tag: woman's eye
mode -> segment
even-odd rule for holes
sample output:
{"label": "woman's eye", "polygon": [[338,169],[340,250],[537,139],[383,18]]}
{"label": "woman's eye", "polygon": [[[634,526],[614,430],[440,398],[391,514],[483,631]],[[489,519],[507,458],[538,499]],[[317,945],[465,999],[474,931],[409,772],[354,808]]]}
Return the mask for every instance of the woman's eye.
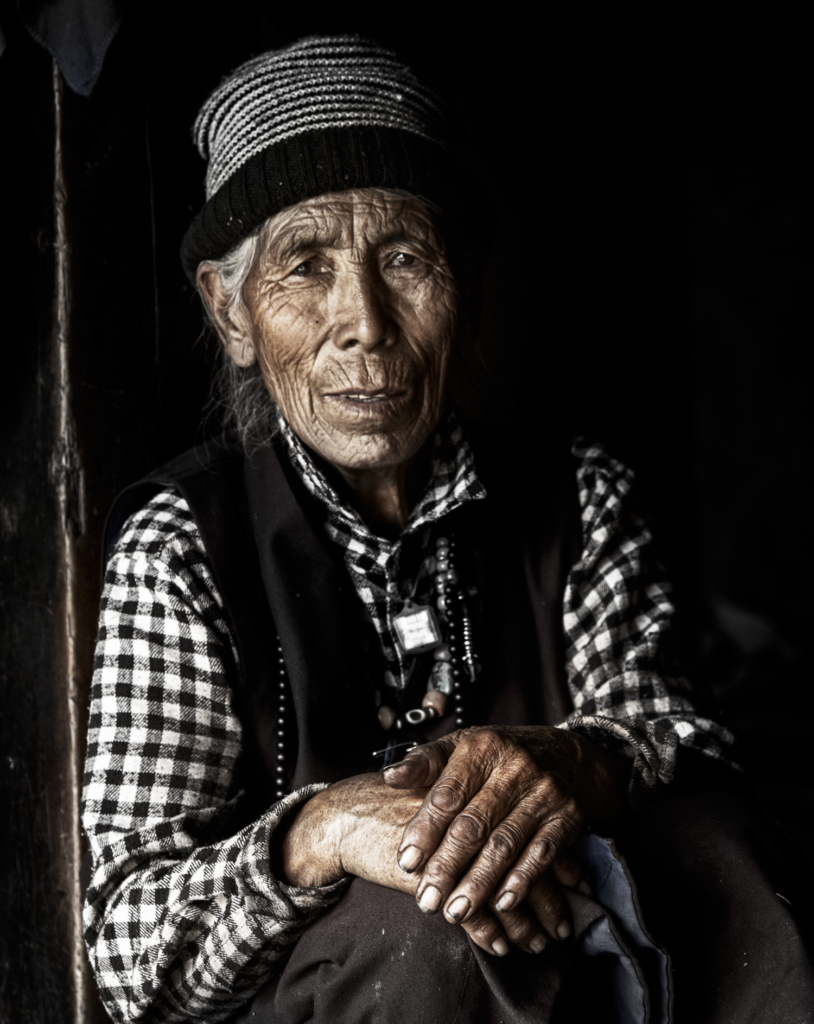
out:
{"label": "woman's eye", "polygon": [[306,277],[311,276],[319,271],[317,265],[314,260],[307,260],[295,267],[292,273],[293,276]]}
{"label": "woman's eye", "polygon": [[417,262],[417,258],[411,254],[403,252],[398,252],[393,256],[392,261],[393,265],[400,267],[408,267],[412,266]]}

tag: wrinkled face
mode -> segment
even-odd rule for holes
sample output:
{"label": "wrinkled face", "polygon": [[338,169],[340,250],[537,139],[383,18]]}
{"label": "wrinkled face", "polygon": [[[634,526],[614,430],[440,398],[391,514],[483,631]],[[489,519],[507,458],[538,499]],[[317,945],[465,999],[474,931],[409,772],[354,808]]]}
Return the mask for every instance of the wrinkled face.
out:
{"label": "wrinkled face", "polygon": [[334,465],[356,470],[391,468],[411,460],[438,423],[443,408],[457,312],[457,291],[443,243],[429,211],[416,201],[388,197],[364,190],[328,194],[302,202],[277,216],[267,249],[260,256],[244,288],[253,348],[268,389],[301,440]]}

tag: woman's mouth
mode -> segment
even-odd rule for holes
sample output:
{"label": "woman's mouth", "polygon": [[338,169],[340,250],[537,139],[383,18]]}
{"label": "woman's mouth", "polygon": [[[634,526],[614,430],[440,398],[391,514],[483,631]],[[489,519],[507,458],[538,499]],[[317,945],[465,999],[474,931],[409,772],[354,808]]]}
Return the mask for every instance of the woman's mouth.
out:
{"label": "woman's mouth", "polygon": [[369,417],[385,417],[389,419],[396,415],[401,415],[410,402],[412,393],[407,389],[401,388],[388,389],[348,388],[341,391],[324,394],[324,398],[329,404],[348,413]]}
{"label": "woman's mouth", "polygon": [[383,392],[378,392],[373,394],[369,394],[362,392],[349,392],[339,396],[351,401],[368,403],[385,401],[390,399],[399,393]]}
{"label": "woman's mouth", "polygon": [[349,389],[338,392],[329,393],[324,396],[330,400],[363,404],[369,404],[391,402],[408,396],[408,391],[404,389]]}

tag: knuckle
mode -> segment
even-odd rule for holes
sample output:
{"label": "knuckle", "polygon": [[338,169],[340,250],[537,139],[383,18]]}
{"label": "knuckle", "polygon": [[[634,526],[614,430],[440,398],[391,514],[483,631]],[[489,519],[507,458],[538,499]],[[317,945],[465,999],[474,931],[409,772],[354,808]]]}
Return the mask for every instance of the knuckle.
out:
{"label": "knuckle", "polygon": [[422,874],[422,883],[426,882],[439,890],[442,894],[442,898],[446,899],[454,883],[455,879],[454,873],[451,872],[444,863],[437,862],[427,865]]}
{"label": "knuckle", "polygon": [[464,846],[482,845],[489,833],[489,823],[480,813],[469,811],[459,815],[452,824],[449,830],[450,837]]}
{"label": "knuckle", "polygon": [[508,861],[513,859],[517,856],[518,848],[517,838],[507,829],[497,829],[490,838],[488,848],[484,851],[487,855],[491,855],[496,861]]}
{"label": "knuckle", "polygon": [[468,871],[463,888],[473,901],[479,903],[487,899],[494,888],[496,881],[495,873],[491,870],[489,864],[479,862]]}
{"label": "knuckle", "polygon": [[556,851],[552,846],[549,834],[537,836],[532,840],[527,849],[524,862],[534,866],[538,870],[547,866]]}
{"label": "knuckle", "polygon": [[449,889],[454,885],[461,873],[461,867],[460,858],[456,858],[450,850],[441,849],[432,856],[425,866],[422,873],[422,880],[434,885],[446,894]]}
{"label": "knuckle", "polygon": [[527,781],[512,762],[506,762],[493,772],[489,780],[489,788],[493,796],[498,801],[510,805],[514,804],[530,789]]}
{"label": "knuckle", "polygon": [[567,832],[562,821],[560,818],[551,820],[545,824],[545,841],[549,848],[554,847],[559,847],[563,843]]}
{"label": "knuckle", "polygon": [[426,882],[440,889],[444,894],[450,874],[448,862],[436,856],[427,863],[422,873],[422,883]]}
{"label": "knuckle", "polygon": [[468,746],[470,746],[482,756],[490,760],[500,751],[503,745],[503,738],[497,730],[489,727],[485,727],[472,732],[467,736]]}
{"label": "knuckle", "polygon": [[550,820],[544,824],[545,837],[550,847],[554,847],[558,848],[569,844],[575,836],[575,826],[567,817],[559,816]]}
{"label": "knuckle", "polygon": [[524,838],[519,826],[505,820],[492,834],[484,851],[485,855],[491,855],[496,861],[512,861],[516,859],[521,849]]}
{"label": "knuckle", "polygon": [[450,779],[432,788],[429,798],[429,804],[432,809],[443,814],[456,813],[464,804],[466,796],[462,783],[456,779]]}
{"label": "knuckle", "polygon": [[550,774],[546,774],[540,778],[537,787],[537,793],[541,800],[548,805],[559,806],[562,802],[562,794],[558,780]]}
{"label": "knuckle", "polygon": [[472,915],[467,920],[464,926],[468,934],[476,941],[484,942],[489,944],[500,935],[500,930],[495,920],[490,913],[481,911]]}
{"label": "knuckle", "polygon": [[513,869],[505,887],[515,890],[527,891],[530,887],[537,879],[540,873],[536,866],[524,860],[523,862],[517,864]]}

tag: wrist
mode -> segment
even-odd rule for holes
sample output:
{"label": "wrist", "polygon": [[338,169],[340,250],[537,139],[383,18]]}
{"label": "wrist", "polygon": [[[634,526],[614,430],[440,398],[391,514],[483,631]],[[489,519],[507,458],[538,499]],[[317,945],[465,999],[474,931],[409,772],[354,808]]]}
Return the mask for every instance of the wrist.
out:
{"label": "wrist", "polygon": [[337,831],[331,806],[322,791],[295,809],[281,821],[272,838],[272,862],[280,880],[297,887],[322,887],[337,881],[345,875],[338,854]]}

